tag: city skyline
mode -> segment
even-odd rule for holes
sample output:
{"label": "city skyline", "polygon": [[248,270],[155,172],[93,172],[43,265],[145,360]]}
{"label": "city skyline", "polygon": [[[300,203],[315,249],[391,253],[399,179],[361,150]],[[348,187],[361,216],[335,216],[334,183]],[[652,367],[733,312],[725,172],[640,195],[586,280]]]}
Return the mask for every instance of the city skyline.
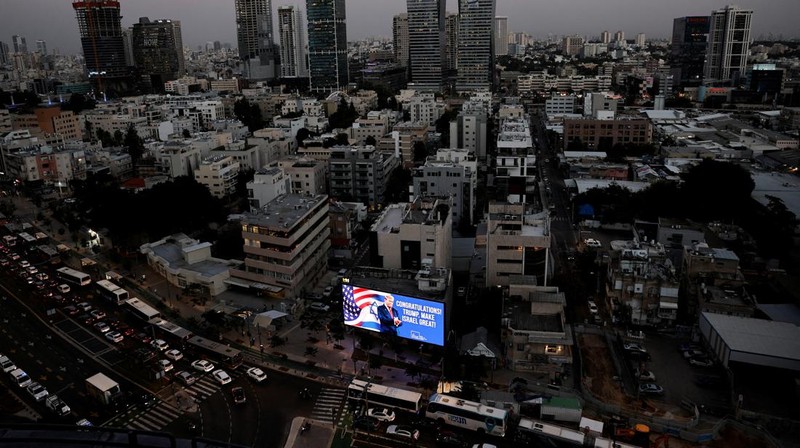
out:
{"label": "city skyline", "polygon": [[[510,32],[528,32],[534,37],[545,37],[550,34],[559,35],[581,34],[593,38],[606,29],[612,33],[621,28],[631,38],[642,31],[649,38],[670,38],[673,18],[685,16],[706,15],[731,3],[754,11],[752,38],[771,33],[775,37],[782,34],[784,38],[800,37],[792,21],[800,7],[793,0],[777,0],[767,3],[750,0],[733,2],[677,0],[669,2],[626,0],[607,0],[603,2],[591,2],[587,0],[565,0],[557,4],[548,2],[533,3],[519,0],[498,0],[496,15],[509,17],[508,27]],[[235,9],[233,0],[222,2],[218,0],[121,0],[122,27],[132,26],[141,17],[181,20],[185,45],[194,49],[208,41],[220,41],[236,45]],[[50,50],[58,49],[61,54],[77,54],[80,49],[80,40],[73,20],[42,20],[39,16],[41,11],[48,10],[48,17],[75,17],[69,0],[4,0],[5,13],[0,18],[0,27],[7,35],[0,35],[0,41],[10,44],[12,35],[20,35],[32,42],[45,40]],[[405,1],[393,0],[348,0],[348,38],[352,41],[374,36],[392,38],[392,16],[406,11]],[[274,10],[283,5],[299,6],[305,11],[305,0],[284,0],[272,2]],[[583,11],[590,6],[595,9],[587,19],[585,14],[563,14],[566,10]],[[447,0],[447,11],[456,12],[458,3],[454,0]],[[630,14],[619,14],[622,9]]]}

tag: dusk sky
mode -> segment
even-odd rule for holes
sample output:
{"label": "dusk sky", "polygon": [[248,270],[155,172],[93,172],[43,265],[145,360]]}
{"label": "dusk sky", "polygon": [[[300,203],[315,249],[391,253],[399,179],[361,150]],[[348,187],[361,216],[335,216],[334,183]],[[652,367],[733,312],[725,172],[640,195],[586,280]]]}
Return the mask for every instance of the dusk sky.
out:
{"label": "dusk sky", "polygon": [[[613,32],[620,29],[626,32],[626,38],[633,39],[637,33],[644,32],[648,38],[669,37],[673,18],[688,15],[709,15],[711,11],[722,7],[727,3],[710,0],[497,0],[497,16],[509,16],[509,29],[516,32],[525,31],[536,37],[577,33],[591,37],[598,36],[604,29]],[[124,26],[129,26],[143,16],[181,20],[184,44],[193,48],[208,41],[218,40],[235,44],[234,1],[230,0],[120,0]],[[77,53],[80,47],[76,21],[71,0],[0,0],[0,40],[10,45],[12,35],[19,34],[27,38],[28,48],[35,48],[36,39],[44,39],[51,51],[57,48],[63,53]],[[355,40],[371,36],[391,36],[392,15],[405,11],[405,0],[347,0],[348,40]],[[742,0],[737,3],[740,7],[753,9],[753,39],[771,32],[776,39],[781,33],[785,38],[798,37],[797,18],[800,14],[800,0]],[[305,0],[273,0],[273,10],[284,4],[300,5],[305,9]],[[448,0],[448,11],[457,12],[457,0]]]}

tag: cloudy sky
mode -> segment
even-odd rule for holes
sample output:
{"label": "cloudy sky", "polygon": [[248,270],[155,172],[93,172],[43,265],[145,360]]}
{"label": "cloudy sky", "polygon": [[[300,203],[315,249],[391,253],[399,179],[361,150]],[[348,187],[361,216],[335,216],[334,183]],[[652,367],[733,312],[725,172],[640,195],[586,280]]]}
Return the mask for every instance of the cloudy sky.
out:
{"label": "cloudy sky", "polygon": [[[673,18],[688,15],[705,15],[727,4],[721,0],[497,0],[497,15],[509,17],[509,31],[525,31],[537,37],[578,33],[592,37],[604,30],[624,30],[629,40],[642,31],[649,37],[665,37],[670,36]],[[129,26],[142,16],[180,20],[182,24],[184,43],[192,47],[214,40],[235,43],[234,0],[120,0],[124,26]],[[57,48],[63,53],[76,53],[80,47],[76,21],[70,0],[0,0],[0,41],[10,44],[12,35],[19,34],[26,37],[29,48],[34,48],[36,39],[45,39],[50,50]],[[392,15],[405,11],[405,0],[347,0],[348,39],[353,40],[373,36],[391,36]],[[800,0],[738,0],[737,5],[754,10],[753,37],[781,34],[785,37],[798,37],[800,33],[795,21],[800,14]],[[273,9],[285,4],[301,5],[304,10],[305,0],[274,0]],[[457,11],[457,0],[448,0],[448,11]]]}

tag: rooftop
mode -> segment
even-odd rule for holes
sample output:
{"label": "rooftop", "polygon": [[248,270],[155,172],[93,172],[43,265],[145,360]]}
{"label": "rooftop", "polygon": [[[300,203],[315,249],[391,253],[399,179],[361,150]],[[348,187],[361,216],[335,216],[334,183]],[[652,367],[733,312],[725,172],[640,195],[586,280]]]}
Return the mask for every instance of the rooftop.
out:
{"label": "rooftop", "polygon": [[312,197],[298,194],[286,194],[279,197],[268,203],[255,213],[248,213],[244,215],[247,222],[254,225],[276,229],[287,229],[293,227],[307,215],[311,213],[314,208],[321,203],[327,203],[327,195],[317,195]]}
{"label": "rooftop", "polygon": [[[361,266],[353,268],[349,274],[351,284],[374,290],[400,294],[406,296],[420,298],[442,302],[446,300],[447,288],[436,290],[420,290],[418,277],[422,271],[414,270],[388,269]],[[428,279],[436,276],[441,278],[445,281],[449,281],[450,273],[449,269],[443,268],[429,268],[430,272]]]}
{"label": "rooftop", "polygon": [[701,315],[712,326],[732,351],[762,355],[793,361],[800,361],[800,327],[794,324],[753,318],[748,318],[705,312]]}

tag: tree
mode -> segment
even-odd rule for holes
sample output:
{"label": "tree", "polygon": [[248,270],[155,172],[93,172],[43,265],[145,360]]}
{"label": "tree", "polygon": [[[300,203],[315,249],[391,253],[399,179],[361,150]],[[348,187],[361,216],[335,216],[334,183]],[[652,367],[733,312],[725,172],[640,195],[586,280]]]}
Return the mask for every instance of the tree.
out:
{"label": "tree", "polygon": [[420,141],[415,141],[413,147],[413,158],[414,162],[423,162],[427,159],[428,153],[427,148],[424,142]]}
{"label": "tree", "polygon": [[304,128],[299,129],[297,133],[296,138],[298,145],[298,147],[303,147],[304,145],[304,141],[314,135],[311,131],[304,127]]}
{"label": "tree", "polygon": [[341,145],[345,146],[349,145],[349,137],[347,133],[338,133],[335,138],[335,144],[337,145]]}
{"label": "tree", "polygon": [[265,124],[260,108],[256,104],[251,105],[247,98],[243,97],[234,103],[234,114],[243,124],[247,126],[249,131],[252,132],[263,128]]}
{"label": "tree", "polygon": [[370,135],[365,138],[364,144],[368,146],[377,146],[377,142],[375,138],[375,137]]}
{"label": "tree", "polygon": [[684,182],[682,186],[684,197],[691,201],[687,205],[687,211],[690,217],[700,221],[707,222],[715,220],[729,221],[737,215],[742,205],[750,202],[751,194],[755,187],[755,183],[746,169],[734,163],[705,159],[690,169],[683,175]]}
{"label": "tree", "polygon": [[88,98],[84,95],[80,93],[72,93],[68,101],[60,104],[63,111],[73,111],[76,115],[83,111],[83,110],[94,109],[96,104],[94,100]]}
{"label": "tree", "polygon": [[188,139],[189,138],[191,137],[191,132],[187,129],[183,129],[182,134],[183,137]]}
{"label": "tree", "polygon": [[128,128],[124,138],[124,143],[131,158],[132,164],[135,171],[144,153],[144,142],[138,135],[136,128],[131,124]]}

